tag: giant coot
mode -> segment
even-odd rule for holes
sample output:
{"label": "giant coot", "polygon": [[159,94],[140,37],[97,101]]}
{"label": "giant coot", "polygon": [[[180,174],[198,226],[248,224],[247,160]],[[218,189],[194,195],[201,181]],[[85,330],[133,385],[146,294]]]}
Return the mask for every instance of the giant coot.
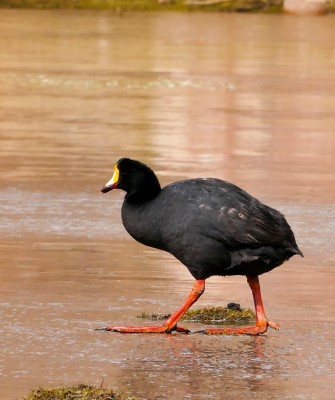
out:
{"label": "giant coot", "polygon": [[243,334],[258,335],[266,332],[269,326],[275,329],[280,329],[277,324],[267,319],[262,302],[258,276],[277,267],[294,255],[303,255],[296,243],[294,235],[283,215],[278,211],[265,205],[234,184],[214,178],[181,180],[161,188],[159,181],[152,169],[138,161],[127,158],[122,158],[115,164],[113,176],[102,189],[103,194],[115,188],[126,191],[121,213],[124,226],[133,238],[142,244],[169,252],[185,265],[196,280],[191,292],[182,306],[161,326],[109,326],[104,330],[131,333],[169,333],[173,331],[188,333],[188,329],[180,327],[177,323],[183,315],[197,300],[205,290],[205,280],[211,276],[245,275],[253,295],[256,314],[256,324],[250,327],[234,328],[207,328],[201,332],[211,334]]}

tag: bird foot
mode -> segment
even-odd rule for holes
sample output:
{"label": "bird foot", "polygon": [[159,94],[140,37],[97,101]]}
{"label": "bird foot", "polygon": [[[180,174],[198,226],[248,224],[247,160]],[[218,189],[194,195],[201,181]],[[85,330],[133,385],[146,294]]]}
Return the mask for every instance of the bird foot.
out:
{"label": "bird foot", "polygon": [[263,334],[267,332],[268,327],[278,330],[280,329],[280,326],[272,321],[267,320],[265,321],[259,322],[254,326],[249,327],[233,328],[207,328],[204,330],[195,333],[202,333],[212,335],[218,334],[227,335],[259,335]]}
{"label": "bird foot", "polygon": [[114,326],[110,326],[103,328],[97,328],[96,330],[110,331],[114,332],[127,333],[170,333],[174,331],[182,333],[187,333],[185,334],[191,333],[189,329],[181,327],[176,325],[173,328],[163,325],[159,326],[130,326],[126,327]]}

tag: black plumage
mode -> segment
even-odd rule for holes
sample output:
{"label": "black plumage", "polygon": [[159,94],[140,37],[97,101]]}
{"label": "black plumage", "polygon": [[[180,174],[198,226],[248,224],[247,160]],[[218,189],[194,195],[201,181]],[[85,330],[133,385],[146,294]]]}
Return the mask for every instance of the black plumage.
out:
{"label": "black plumage", "polygon": [[106,192],[117,187],[127,192],[122,207],[122,221],[129,234],[136,240],[146,245],[169,252],[184,264],[197,281],[202,281],[213,275],[245,275],[249,277],[256,277],[280,265],[295,254],[302,255],[296,243],[294,235],[283,214],[261,202],[234,184],[215,178],[182,180],[168,185],[161,189],[160,183],[152,170],[139,161],[123,158],[115,164],[113,177],[101,191]]}

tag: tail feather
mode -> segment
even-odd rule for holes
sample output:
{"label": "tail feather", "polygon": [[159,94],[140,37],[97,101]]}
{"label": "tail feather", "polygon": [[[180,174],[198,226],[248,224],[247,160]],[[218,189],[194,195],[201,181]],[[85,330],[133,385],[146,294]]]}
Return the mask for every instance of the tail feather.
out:
{"label": "tail feather", "polygon": [[301,251],[298,247],[293,248],[291,249],[294,254],[299,255],[302,257],[304,257],[303,253]]}

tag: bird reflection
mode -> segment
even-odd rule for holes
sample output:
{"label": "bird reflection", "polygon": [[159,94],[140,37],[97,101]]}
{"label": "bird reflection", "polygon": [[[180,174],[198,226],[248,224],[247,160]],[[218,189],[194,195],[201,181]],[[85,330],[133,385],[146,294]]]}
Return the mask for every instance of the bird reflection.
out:
{"label": "bird reflection", "polygon": [[[278,390],[278,376],[280,372],[279,362],[274,356],[268,336],[246,337],[219,337],[207,337],[191,335],[164,335],[164,341],[154,340],[155,344],[148,344],[148,355],[145,359],[139,358],[136,352],[132,353],[133,357],[122,367],[121,379],[124,386],[131,388],[137,387],[137,394],[152,399],[190,398],[199,399],[214,399],[223,398],[228,393],[231,400],[240,399],[244,396],[250,396],[250,391],[260,396],[266,392],[267,398],[272,390]],[[158,352],[151,350],[158,345],[162,346]],[[272,378],[276,379],[276,387],[272,387]]]}

